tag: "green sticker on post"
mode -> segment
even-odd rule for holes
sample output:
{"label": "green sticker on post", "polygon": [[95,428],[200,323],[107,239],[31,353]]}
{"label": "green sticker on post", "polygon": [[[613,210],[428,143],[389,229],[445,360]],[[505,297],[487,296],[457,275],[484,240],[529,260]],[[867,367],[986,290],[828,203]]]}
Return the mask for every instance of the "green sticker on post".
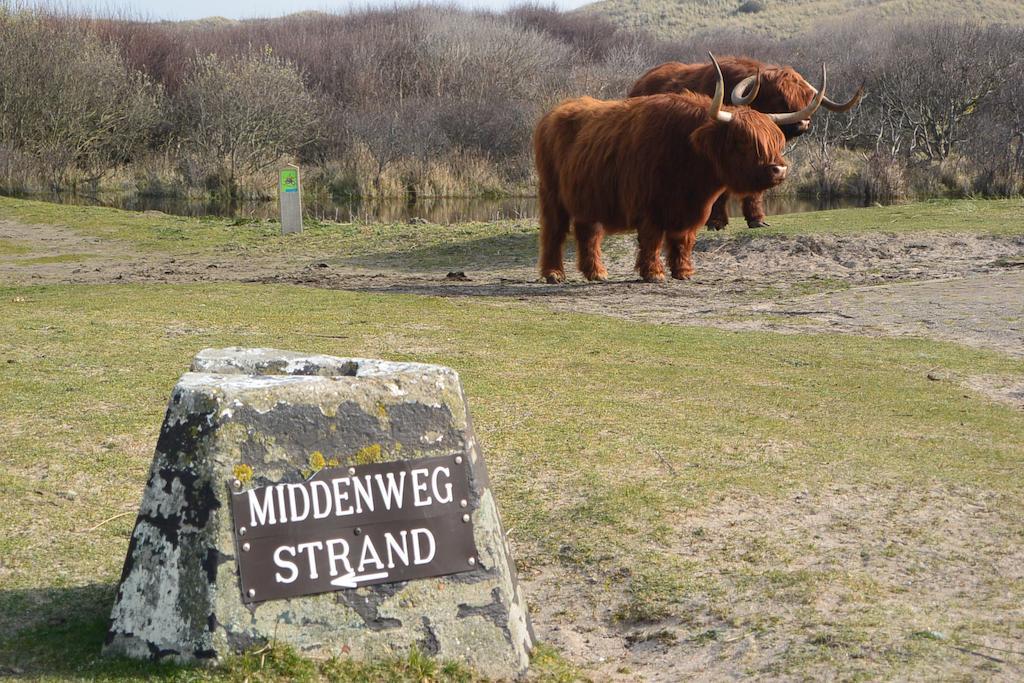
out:
{"label": "green sticker on post", "polygon": [[284,169],[280,171],[280,191],[285,193],[290,192],[298,192],[298,170],[293,168],[288,169]]}

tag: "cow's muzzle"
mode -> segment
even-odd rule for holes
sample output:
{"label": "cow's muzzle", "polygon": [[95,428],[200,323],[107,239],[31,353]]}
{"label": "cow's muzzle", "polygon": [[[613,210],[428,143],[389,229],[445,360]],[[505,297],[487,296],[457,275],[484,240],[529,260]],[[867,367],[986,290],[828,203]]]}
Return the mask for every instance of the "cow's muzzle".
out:
{"label": "cow's muzzle", "polygon": [[796,123],[780,126],[784,136],[787,140],[795,138],[807,132],[811,129],[811,123],[810,119],[805,119]]}
{"label": "cow's muzzle", "polygon": [[767,170],[769,181],[772,185],[777,185],[784,181],[788,174],[788,166],[784,165],[769,165]]}

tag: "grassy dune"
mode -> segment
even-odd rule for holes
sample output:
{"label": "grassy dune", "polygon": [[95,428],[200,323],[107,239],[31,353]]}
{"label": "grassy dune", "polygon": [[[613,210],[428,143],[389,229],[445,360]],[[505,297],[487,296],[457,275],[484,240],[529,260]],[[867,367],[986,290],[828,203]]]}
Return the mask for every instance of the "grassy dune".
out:
{"label": "grassy dune", "polygon": [[820,22],[843,22],[856,21],[866,25],[886,20],[911,19],[968,19],[996,24],[1024,24],[1024,5],[1013,0],[975,0],[971,2],[932,2],[928,0],[875,0],[867,3],[856,0],[760,0],[763,10],[755,12],[738,10],[746,0],[599,0],[576,10],[604,16],[625,27],[645,30],[664,38],[679,38],[695,36],[707,31],[726,29],[778,38],[786,38],[802,33]]}

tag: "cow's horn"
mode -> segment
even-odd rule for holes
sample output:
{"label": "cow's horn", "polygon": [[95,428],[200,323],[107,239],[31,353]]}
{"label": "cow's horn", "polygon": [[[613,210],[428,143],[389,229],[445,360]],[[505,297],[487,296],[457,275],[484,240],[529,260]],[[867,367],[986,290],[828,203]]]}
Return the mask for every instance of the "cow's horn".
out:
{"label": "cow's horn", "polygon": [[[733,90],[731,94],[731,101],[734,106],[742,106],[749,105],[756,97],[759,91],[760,83],[760,70],[753,76],[749,76],[738,83]],[[744,96],[743,94],[749,87],[749,92]]]}
{"label": "cow's horn", "polygon": [[779,126],[798,123],[811,117],[822,104],[827,84],[826,66],[822,64],[821,88],[816,92],[815,96],[809,104],[801,110],[797,112],[778,114],[770,113],[766,115]]}
{"label": "cow's horn", "polygon": [[864,91],[864,85],[862,84],[850,100],[843,104],[839,104],[826,97],[823,98],[822,102],[822,106],[833,112],[842,113],[850,110],[857,104],[863,95]]}
{"label": "cow's horn", "polygon": [[719,64],[710,51],[708,53],[716,69],[718,77],[714,96],[709,109],[709,116],[713,119],[727,123],[731,121],[733,116],[731,112],[723,111],[722,108],[724,97],[724,79]]}

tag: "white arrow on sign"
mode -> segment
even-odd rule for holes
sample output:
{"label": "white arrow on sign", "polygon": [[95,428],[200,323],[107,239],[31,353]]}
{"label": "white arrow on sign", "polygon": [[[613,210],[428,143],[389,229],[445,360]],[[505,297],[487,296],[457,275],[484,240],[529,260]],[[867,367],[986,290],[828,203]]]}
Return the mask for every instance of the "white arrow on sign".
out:
{"label": "white arrow on sign", "polygon": [[332,580],[331,584],[335,586],[346,588],[356,588],[360,582],[368,581],[388,577],[388,572],[381,572],[357,576],[353,571]]}

